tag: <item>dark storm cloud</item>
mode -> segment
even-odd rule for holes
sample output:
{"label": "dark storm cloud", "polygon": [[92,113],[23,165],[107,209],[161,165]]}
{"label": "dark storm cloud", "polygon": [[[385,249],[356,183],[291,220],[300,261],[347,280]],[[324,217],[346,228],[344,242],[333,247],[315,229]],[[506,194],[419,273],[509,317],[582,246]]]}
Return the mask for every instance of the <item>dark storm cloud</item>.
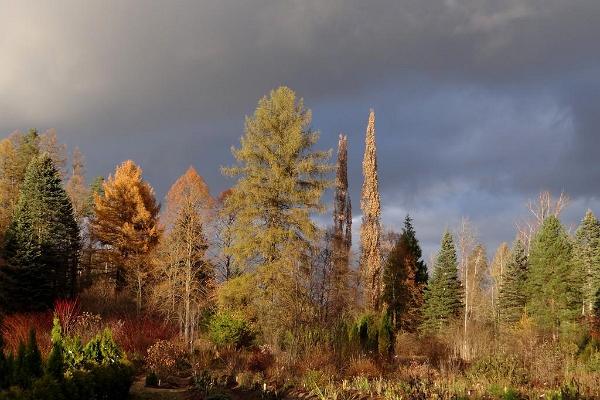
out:
{"label": "dark storm cloud", "polygon": [[511,239],[514,218],[520,213],[527,198],[544,188],[571,193],[578,205],[597,206],[600,172],[595,149],[599,148],[600,52],[596,42],[600,34],[600,1],[509,0],[430,0],[176,1],[75,1],[37,2],[0,0],[0,131],[7,133],[17,128],[54,127],[70,146],[79,145],[87,155],[90,175],[107,174],[117,162],[130,157],[143,165],[146,176],[162,195],[188,164],[195,164],[216,191],[229,185],[219,174],[219,166],[230,163],[229,147],[242,135],[243,115],[251,113],[257,99],[281,83],[295,88],[314,112],[314,126],[322,131],[322,146],[333,146],[340,129],[350,134],[353,193],[357,210],[362,140],[368,107],[376,107],[383,198],[389,225],[397,225],[407,210],[412,213],[425,242],[432,248],[444,226],[453,226],[461,215],[470,215],[489,244]]}

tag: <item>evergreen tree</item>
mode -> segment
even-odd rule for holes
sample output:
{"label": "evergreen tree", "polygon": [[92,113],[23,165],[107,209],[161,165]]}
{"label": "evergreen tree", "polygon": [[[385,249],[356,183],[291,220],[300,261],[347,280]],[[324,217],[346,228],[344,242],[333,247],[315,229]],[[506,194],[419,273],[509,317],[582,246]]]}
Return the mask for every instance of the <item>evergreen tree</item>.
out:
{"label": "evergreen tree", "polygon": [[572,252],[572,245],[566,232],[556,216],[548,216],[543,223],[532,242],[529,259],[528,294],[527,310],[540,327],[550,329],[555,340],[558,336],[558,330],[562,322],[574,319],[580,310],[582,302],[577,283],[579,279],[577,272],[573,267]]}
{"label": "evergreen tree", "polygon": [[441,248],[436,258],[433,275],[429,282],[424,294],[425,302],[423,309],[423,322],[420,328],[426,332],[440,332],[448,322],[459,315],[463,308],[462,299],[462,290],[458,275],[458,269],[456,251],[452,235],[448,230],[442,237]]}
{"label": "evergreen tree", "polygon": [[527,300],[526,287],[526,282],[528,274],[528,263],[525,246],[521,240],[517,238],[510,253],[508,261],[505,266],[502,276],[502,281],[499,292],[498,301],[499,318],[501,323],[509,325],[519,321],[524,311]]}
{"label": "evergreen tree", "polygon": [[387,307],[387,311],[394,329],[412,330],[418,320],[419,308],[422,304],[422,286],[416,281],[417,267],[417,263],[411,250],[409,242],[403,233],[388,256],[384,266],[383,277],[383,300]]}
{"label": "evergreen tree", "polygon": [[361,249],[360,267],[363,275],[367,306],[372,310],[377,311],[381,308],[381,297],[383,292],[382,275],[381,234],[381,226],[380,219],[381,209],[377,169],[377,162],[375,136],[375,113],[371,109],[365,139],[365,151],[363,161],[363,181],[361,197],[362,222],[360,231]]}
{"label": "evergreen tree", "polygon": [[66,297],[75,295],[78,258],[80,247],[79,229],[74,217],[71,203],[62,186],[59,174],[49,157],[44,154],[32,159],[27,170],[14,216],[6,235],[4,254],[7,264],[3,271],[2,287],[1,292],[5,307],[10,310],[23,310],[40,309],[50,306],[55,297]]}
{"label": "evergreen tree", "polygon": [[588,210],[576,233],[574,249],[574,261],[582,279],[583,315],[590,316],[597,314],[596,305],[600,297],[600,224],[591,210]]}
{"label": "evergreen tree", "polygon": [[233,244],[225,251],[233,256],[234,263],[246,271],[257,271],[262,277],[260,286],[254,295],[255,303],[265,309],[258,314],[275,329],[300,323],[300,310],[305,304],[299,300],[306,298],[304,284],[306,280],[305,269],[308,256],[319,231],[311,218],[311,213],[324,211],[321,199],[324,189],[329,185],[324,175],[332,169],[325,162],[330,153],[312,150],[320,134],[310,129],[311,113],[288,87],[280,87],[260,100],[253,116],[247,118],[240,148],[231,150],[239,165],[224,169],[224,174],[240,177],[227,199],[224,212],[236,216],[232,226]]}
{"label": "evergreen tree", "polygon": [[416,237],[416,233],[412,225],[412,219],[408,214],[405,219],[402,235],[403,239],[406,243],[408,250],[416,264],[416,273],[415,278],[417,283],[423,286],[427,284],[428,276],[427,265],[422,259],[422,251],[417,238]]}

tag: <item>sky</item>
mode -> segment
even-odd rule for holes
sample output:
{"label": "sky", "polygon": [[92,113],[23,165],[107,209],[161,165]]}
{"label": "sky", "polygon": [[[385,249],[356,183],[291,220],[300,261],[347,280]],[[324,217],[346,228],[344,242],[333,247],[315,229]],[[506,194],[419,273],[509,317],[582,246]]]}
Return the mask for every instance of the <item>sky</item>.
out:
{"label": "sky", "polygon": [[[320,131],[319,149],[335,148],[340,131],[349,136],[349,177],[354,207],[354,227],[358,229],[362,155],[369,108],[375,109],[380,184],[384,226],[398,231],[406,214],[410,213],[427,258],[436,250],[443,230],[456,228],[461,218],[469,217],[491,256],[500,242],[514,240],[516,221],[527,216],[526,202],[543,190],[568,193],[572,202],[561,218],[568,227],[575,227],[588,207],[600,214],[600,163],[597,158],[600,140],[600,0],[325,0],[64,1],[0,0],[0,132],[4,136],[16,130],[56,128],[60,140],[72,148],[78,146],[86,156],[88,176],[108,175],[118,163],[130,158],[143,167],[145,176],[161,199],[175,179],[192,164],[206,180],[214,196],[236,182],[221,175],[219,167],[233,164],[230,148],[239,144],[246,115],[251,115],[259,99],[281,84],[293,88],[313,113],[312,127]],[[331,204],[330,192],[323,200]]]}

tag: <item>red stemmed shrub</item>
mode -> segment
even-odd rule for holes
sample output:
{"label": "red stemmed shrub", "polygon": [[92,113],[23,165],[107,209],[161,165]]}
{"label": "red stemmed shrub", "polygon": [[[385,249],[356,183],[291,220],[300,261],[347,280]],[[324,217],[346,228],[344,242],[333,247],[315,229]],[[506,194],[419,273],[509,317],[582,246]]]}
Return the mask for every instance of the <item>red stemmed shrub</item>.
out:
{"label": "red stemmed shrub", "polygon": [[54,304],[54,315],[58,317],[60,321],[62,329],[64,334],[69,335],[72,327],[75,323],[77,318],[80,313],[80,307],[78,299],[57,299]]}
{"label": "red stemmed shrub", "polygon": [[140,356],[145,356],[149,347],[160,340],[169,340],[177,334],[177,329],[158,318],[147,315],[139,316],[127,316],[121,319],[111,321],[109,324],[117,341],[127,353]]}
{"label": "red stemmed shrub", "polygon": [[50,333],[52,326],[52,312],[41,312],[39,313],[24,313],[8,315],[2,319],[1,331],[7,350],[15,354],[18,348],[20,342],[27,343],[31,328],[35,329],[38,346],[43,354],[48,354],[51,348],[50,337]]}

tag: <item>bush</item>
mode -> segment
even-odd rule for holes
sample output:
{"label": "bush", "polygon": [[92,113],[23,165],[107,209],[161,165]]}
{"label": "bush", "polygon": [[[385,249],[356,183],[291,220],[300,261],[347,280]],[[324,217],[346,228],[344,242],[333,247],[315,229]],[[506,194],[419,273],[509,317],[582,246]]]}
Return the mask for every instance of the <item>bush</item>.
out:
{"label": "bush", "polygon": [[219,312],[210,319],[209,326],[209,337],[214,344],[218,346],[233,347],[237,349],[251,344],[254,336],[246,320],[232,313],[226,312]]}
{"label": "bush", "polygon": [[158,377],[155,373],[151,371],[146,377],[145,380],[145,386],[148,387],[157,387],[159,383]]}
{"label": "bush", "polygon": [[516,355],[504,355],[500,354],[495,356],[487,356],[475,361],[468,370],[467,374],[474,382],[500,383],[502,382],[511,385],[521,385],[527,383],[528,379],[527,371],[521,360]]}

